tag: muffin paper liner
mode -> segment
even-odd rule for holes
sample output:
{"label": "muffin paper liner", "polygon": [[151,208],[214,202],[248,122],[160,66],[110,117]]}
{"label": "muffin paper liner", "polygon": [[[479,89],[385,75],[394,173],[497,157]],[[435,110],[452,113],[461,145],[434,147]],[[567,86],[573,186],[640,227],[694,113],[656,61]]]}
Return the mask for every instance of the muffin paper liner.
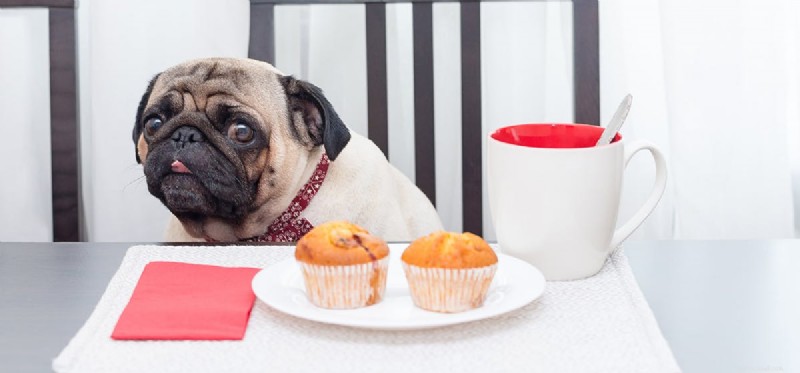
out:
{"label": "muffin paper liner", "polygon": [[412,299],[416,306],[431,311],[449,313],[461,312],[482,306],[497,268],[497,264],[478,268],[456,269],[434,268],[428,268],[411,265],[403,262],[403,268],[407,278]]}
{"label": "muffin paper liner", "polygon": [[311,303],[319,307],[333,309],[346,309],[363,307],[381,302],[385,292],[389,260],[388,256],[374,262],[355,265],[329,266],[317,265],[299,262],[303,274],[306,292]]}

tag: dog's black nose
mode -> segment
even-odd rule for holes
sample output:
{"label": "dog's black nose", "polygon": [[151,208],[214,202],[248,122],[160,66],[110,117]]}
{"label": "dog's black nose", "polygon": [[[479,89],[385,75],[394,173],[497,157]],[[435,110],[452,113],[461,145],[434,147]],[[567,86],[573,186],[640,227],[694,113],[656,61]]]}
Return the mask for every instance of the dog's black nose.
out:
{"label": "dog's black nose", "polygon": [[197,128],[189,126],[182,126],[175,130],[172,135],[171,138],[177,148],[183,148],[188,143],[204,142],[205,138],[203,134]]}

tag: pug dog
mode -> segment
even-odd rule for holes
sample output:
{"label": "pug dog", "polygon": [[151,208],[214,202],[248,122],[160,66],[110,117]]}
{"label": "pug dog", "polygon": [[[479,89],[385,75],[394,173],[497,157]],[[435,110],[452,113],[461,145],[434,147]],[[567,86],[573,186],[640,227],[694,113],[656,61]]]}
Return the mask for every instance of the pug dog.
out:
{"label": "pug dog", "polygon": [[348,220],[389,241],[408,241],[443,228],[440,219],[427,197],[406,177],[388,162],[383,153],[369,140],[349,130],[319,88],[307,82],[283,74],[267,62],[245,59],[214,58],[189,61],[165,70],[152,79],[140,101],[132,134],[137,162],[142,164],[149,192],[163,203],[174,215],[167,227],[166,240],[184,242],[295,241],[314,226],[331,220]]}

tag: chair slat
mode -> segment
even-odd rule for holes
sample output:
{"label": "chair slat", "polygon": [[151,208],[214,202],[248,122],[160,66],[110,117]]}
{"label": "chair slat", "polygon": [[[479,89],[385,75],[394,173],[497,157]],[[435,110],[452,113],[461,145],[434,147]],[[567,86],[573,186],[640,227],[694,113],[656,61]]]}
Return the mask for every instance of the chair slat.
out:
{"label": "chair slat", "polygon": [[482,176],[482,125],[481,84],[480,3],[474,2],[464,2],[460,4],[461,22],[461,58],[462,90],[462,170],[463,231],[483,235]]}
{"label": "chair slat", "polygon": [[368,115],[368,136],[383,152],[388,158],[388,110],[386,36],[386,12],[384,3],[366,3],[365,7],[366,13],[366,40]]}
{"label": "chair slat", "polygon": [[275,61],[275,38],[274,11],[275,5],[270,3],[263,3],[261,4],[251,4],[250,19],[250,31],[248,56],[253,59],[264,61],[274,65]]}
{"label": "chair slat", "polygon": [[343,4],[357,4],[380,3],[390,4],[401,3],[456,3],[479,2],[537,2],[560,1],[571,1],[569,0],[250,0],[251,4],[271,3],[276,4],[297,5],[320,4],[330,5]]}
{"label": "chair slat", "polygon": [[574,64],[573,68],[574,80],[574,98],[575,122],[596,125],[600,125],[600,102],[599,61],[598,4],[597,0],[573,0],[573,52]]}
{"label": "chair slat", "polygon": [[415,166],[416,184],[426,195],[434,205],[436,204],[435,157],[434,104],[433,33],[432,3],[412,3],[413,23],[414,86],[415,150]]}
{"label": "chair slat", "polygon": [[79,177],[79,134],[77,104],[76,41],[75,12],[74,8],[49,8],[50,97],[52,199],[53,227],[54,242],[77,241],[81,240]]}
{"label": "chair slat", "polygon": [[60,8],[75,8],[75,0],[0,0],[0,7],[37,7]]}

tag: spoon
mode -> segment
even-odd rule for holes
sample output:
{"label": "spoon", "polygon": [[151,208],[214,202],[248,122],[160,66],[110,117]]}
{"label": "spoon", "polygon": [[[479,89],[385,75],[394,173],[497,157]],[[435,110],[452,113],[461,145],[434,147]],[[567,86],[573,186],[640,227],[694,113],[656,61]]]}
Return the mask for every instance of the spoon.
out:
{"label": "spoon", "polygon": [[595,146],[609,144],[622,125],[628,114],[632,103],[632,94],[627,94],[621,103],[607,126],[600,137]]}

